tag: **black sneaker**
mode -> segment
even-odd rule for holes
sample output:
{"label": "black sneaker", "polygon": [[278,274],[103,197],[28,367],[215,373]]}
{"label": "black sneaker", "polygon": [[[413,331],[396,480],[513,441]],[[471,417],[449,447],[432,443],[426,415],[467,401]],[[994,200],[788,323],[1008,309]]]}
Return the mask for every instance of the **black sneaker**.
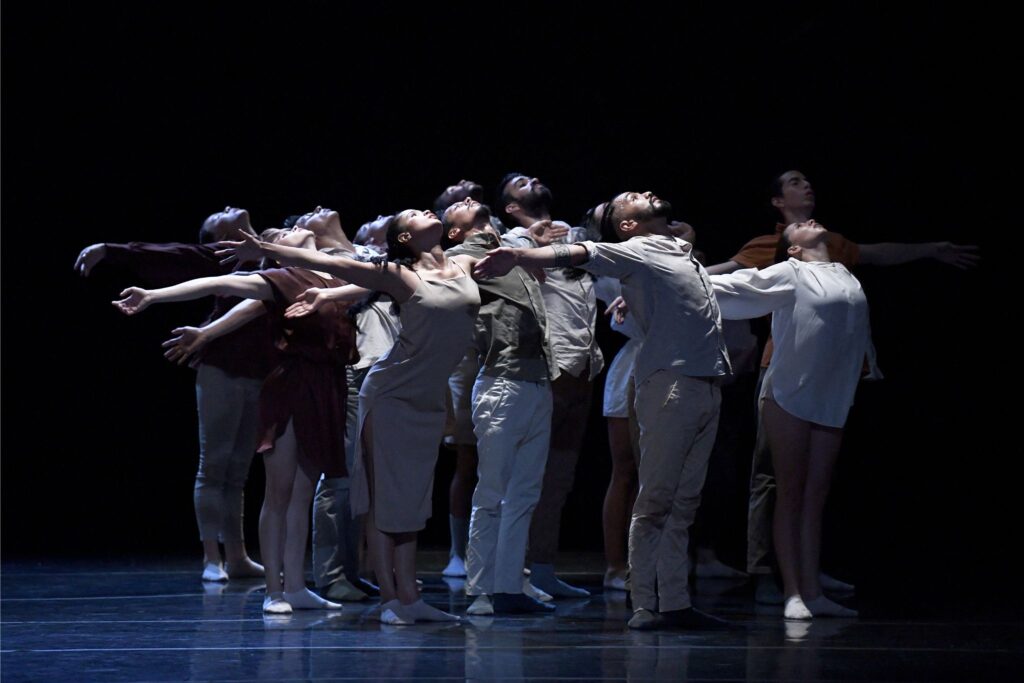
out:
{"label": "black sneaker", "polygon": [[555,606],[541,602],[521,593],[516,594],[508,593],[496,593],[491,596],[493,608],[495,615],[504,614],[531,614],[540,613],[547,614],[555,612]]}
{"label": "black sneaker", "polygon": [[734,630],[743,630],[740,626],[692,608],[668,611],[659,613],[663,621],[663,626],[667,628],[687,630],[725,631]]}

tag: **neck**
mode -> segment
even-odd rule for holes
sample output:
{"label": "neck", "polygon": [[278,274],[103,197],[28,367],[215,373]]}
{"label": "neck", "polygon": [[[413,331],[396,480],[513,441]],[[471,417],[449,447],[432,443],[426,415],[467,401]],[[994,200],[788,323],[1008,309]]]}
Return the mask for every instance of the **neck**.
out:
{"label": "neck", "polygon": [[331,226],[325,234],[316,236],[316,245],[318,249],[339,249],[350,252],[354,252],[355,250],[351,242],[340,227],[335,227]]}
{"label": "neck", "polygon": [[439,243],[428,250],[421,252],[415,264],[417,269],[428,270],[443,270],[446,260],[443,251]]}
{"label": "neck", "polygon": [[785,225],[789,225],[795,223],[801,223],[809,221],[812,217],[813,209],[809,208],[798,208],[796,209],[784,208],[780,210]]}
{"label": "neck", "polygon": [[826,243],[823,238],[818,244],[812,247],[805,247],[801,253],[801,260],[808,262],[831,262],[832,260],[829,255]]}
{"label": "neck", "polygon": [[637,234],[652,235],[658,235],[671,236],[672,234],[669,228],[667,217],[660,217],[650,219],[643,224],[644,231]]}
{"label": "neck", "polygon": [[538,221],[545,220],[551,220],[551,214],[545,209],[530,214],[523,212],[515,216],[514,217],[522,227],[529,227]]}

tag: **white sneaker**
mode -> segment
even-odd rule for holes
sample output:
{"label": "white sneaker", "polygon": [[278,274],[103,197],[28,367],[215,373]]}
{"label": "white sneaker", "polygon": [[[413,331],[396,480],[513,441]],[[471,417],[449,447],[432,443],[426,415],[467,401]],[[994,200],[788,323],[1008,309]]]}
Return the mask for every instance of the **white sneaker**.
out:
{"label": "white sneaker", "polygon": [[467,609],[467,615],[474,616],[489,616],[494,614],[493,605],[489,597],[485,594],[480,594],[475,600]]}
{"label": "white sneaker", "polygon": [[456,555],[452,555],[448,564],[442,571],[442,576],[446,577],[461,578],[465,578],[467,575],[464,560]]}
{"label": "white sneaker", "polygon": [[537,588],[531,584],[528,578],[524,578],[523,583],[523,593],[536,600],[543,602],[549,602],[553,599],[551,595],[542,590]]}
{"label": "white sneaker", "polygon": [[224,582],[228,581],[228,575],[219,563],[207,563],[202,574],[202,581],[207,582]]}

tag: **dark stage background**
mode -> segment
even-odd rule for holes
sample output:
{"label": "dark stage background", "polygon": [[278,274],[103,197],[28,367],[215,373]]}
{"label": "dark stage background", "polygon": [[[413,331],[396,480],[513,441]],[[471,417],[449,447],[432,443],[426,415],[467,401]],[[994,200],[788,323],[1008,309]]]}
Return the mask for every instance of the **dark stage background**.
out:
{"label": "dark stage background", "polygon": [[[444,186],[461,178],[478,179],[490,192],[507,169],[539,176],[554,190],[556,217],[576,221],[586,208],[623,189],[653,189],[698,229],[698,245],[717,263],[775,224],[767,205],[767,182],[788,167],[804,170],[816,185],[819,221],[859,242],[947,240],[982,245],[986,265],[968,274],[931,262],[857,270],[871,302],[875,341],[886,380],[859,393],[830,507],[825,565],[859,585],[862,604],[915,614],[1016,608],[1021,600],[1009,554],[1020,513],[1014,506],[1017,445],[1003,441],[1011,350],[1006,318],[992,315],[999,245],[986,214],[996,199],[986,155],[1001,148],[994,133],[1002,111],[987,89],[1002,43],[983,39],[994,20],[949,14],[895,14],[884,4],[798,14],[693,9],[678,17],[636,7],[598,16],[509,4],[503,16],[484,20],[478,7],[450,14],[321,3],[234,12],[224,7],[169,5],[112,9],[67,2],[3,7],[3,431],[2,552],[9,559],[198,554],[190,491],[197,459],[193,372],[163,362],[159,345],[173,326],[202,320],[207,303],[168,305],[127,320],[107,303],[131,278],[102,266],[86,281],[70,269],[80,248],[97,241],[193,241],[203,217],[227,204],[249,208],[258,229],[321,204],[339,209],[349,232],[377,214],[428,205]],[[598,396],[563,535],[566,549],[600,550],[600,504],[610,467]],[[446,504],[439,478],[437,513],[423,540],[429,545],[447,542]],[[742,492],[724,553],[739,564],[744,520]],[[263,468],[253,465],[247,519],[253,547]],[[621,343],[605,330],[602,337],[609,350]]]}

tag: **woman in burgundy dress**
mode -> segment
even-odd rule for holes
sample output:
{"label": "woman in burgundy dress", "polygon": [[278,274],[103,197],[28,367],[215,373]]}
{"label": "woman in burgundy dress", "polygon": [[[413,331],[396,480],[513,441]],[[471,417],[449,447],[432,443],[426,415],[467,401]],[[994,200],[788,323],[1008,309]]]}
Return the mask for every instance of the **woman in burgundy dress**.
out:
{"label": "woman in burgundy dress", "polygon": [[[304,586],[304,561],[311,499],[321,473],[329,477],[346,476],[344,446],[346,390],[345,367],[354,357],[354,329],[346,312],[348,302],[362,298],[368,291],[349,284],[347,294],[306,317],[285,317],[285,309],[310,287],[328,288],[345,286],[344,282],[330,275],[300,268],[277,268],[244,275],[238,274],[200,278],[162,289],[147,290],[130,286],[113,305],[129,316],[140,312],[152,304],[195,299],[209,295],[232,295],[248,299],[204,328],[178,328],[178,337],[167,342],[169,359],[178,360],[194,352],[210,341],[267,312],[275,321],[275,338],[282,360],[264,382],[260,398],[260,419],[257,451],[263,454],[266,471],[266,493],[260,517],[261,554],[266,570],[267,594],[262,607],[268,613],[289,613],[294,609],[338,608],[342,606],[319,598]],[[292,230],[267,230],[262,237],[278,244],[316,251],[314,233],[305,227],[317,214],[303,216]]]}

